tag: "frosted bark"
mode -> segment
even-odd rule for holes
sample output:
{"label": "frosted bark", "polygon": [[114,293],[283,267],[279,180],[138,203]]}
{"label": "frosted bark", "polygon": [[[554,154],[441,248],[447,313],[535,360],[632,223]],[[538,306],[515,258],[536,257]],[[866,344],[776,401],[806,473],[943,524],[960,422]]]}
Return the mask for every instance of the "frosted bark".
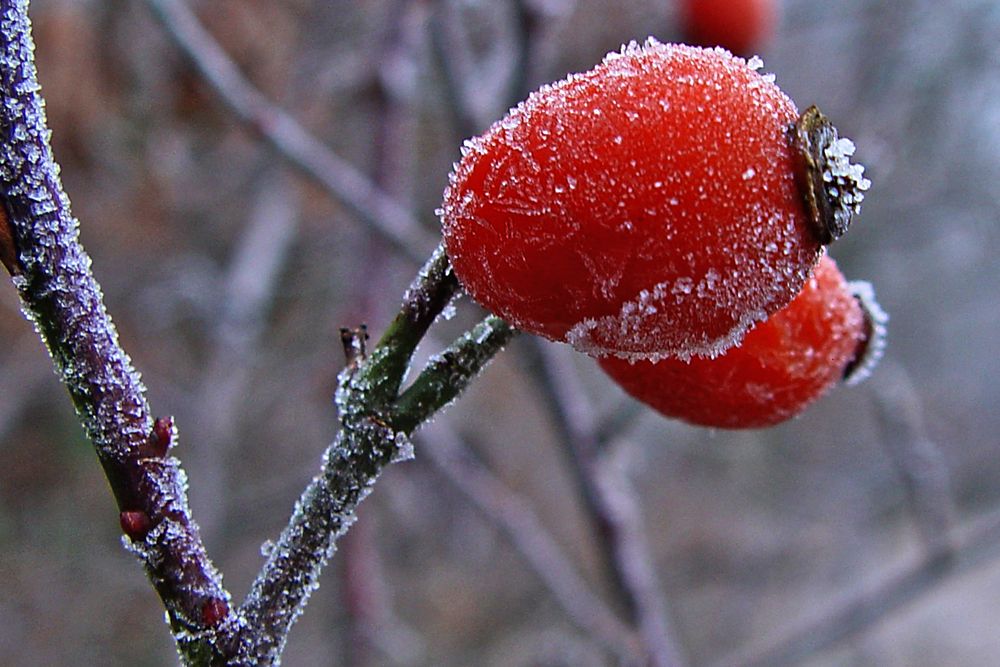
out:
{"label": "frosted bark", "polygon": [[[85,431],[93,444],[123,514],[122,523],[134,531],[122,540],[139,557],[164,603],[182,652],[199,652],[203,641],[225,633],[235,622],[221,578],[209,560],[188,509],[185,477],[176,459],[164,453],[172,443],[164,443],[156,456],[149,453],[153,421],[140,376],[119,343],[117,333],[104,305],[101,289],[90,271],[91,260],[79,242],[79,223],[73,216],[49,145],[50,136],[36,74],[26,0],[0,0],[0,190],[16,261],[9,267],[26,313],[50,351],[57,373],[69,392]],[[212,609],[210,629],[204,623],[205,609]]]}

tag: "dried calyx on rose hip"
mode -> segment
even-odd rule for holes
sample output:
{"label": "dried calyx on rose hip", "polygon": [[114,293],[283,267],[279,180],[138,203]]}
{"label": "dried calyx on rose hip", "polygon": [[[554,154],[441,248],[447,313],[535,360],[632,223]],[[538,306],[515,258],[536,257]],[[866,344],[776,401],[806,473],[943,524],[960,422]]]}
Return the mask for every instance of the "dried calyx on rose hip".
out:
{"label": "dried calyx on rose hip", "polygon": [[480,304],[523,330],[571,344],[586,354],[641,358],[716,356],[734,344],[754,325],[786,305],[798,293],[844,215],[835,224],[824,217],[846,209],[832,188],[844,178],[855,178],[847,219],[867,186],[859,168],[846,163],[847,144],[836,144],[834,168],[828,165],[837,136],[813,115],[804,126],[792,101],[760,70],[760,59],[745,61],[724,50],[662,44],[651,39],[643,47],[634,43],[606,57],[597,67],[538,90],[480,137],[467,141],[447,187],[440,212],[447,250],[461,284]]}
{"label": "dried calyx on rose hip", "polygon": [[639,361],[633,364],[621,359],[609,358],[598,360],[603,370],[629,394],[667,416],[677,418],[693,424],[725,428],[757,428],[776,424],[797,415],[846,375],[848,383],[858,381],[871,370],[884,348],[886,314],[877,305],[868,283],[847,283],[831,258],[824,256],[798,296],[787,306],[750,331],[741,344],[713,359],[695,358],[688,362],[677,359],[664,359],[658,362]]}
{"label": "dried calyx on rose hip", "polygon": [[849,161],[855,151],[855,144],[849,139],[839,137],[837,130],[816,106],[810,106],[800,117],[793,129],[793,143],[796,149],[799,163],[796,173],[814,231],[823,244],[830,244],[847,232],[854,215],[859,213],[864,194],[870,187],[870,181],[864,177],[864,167]]}

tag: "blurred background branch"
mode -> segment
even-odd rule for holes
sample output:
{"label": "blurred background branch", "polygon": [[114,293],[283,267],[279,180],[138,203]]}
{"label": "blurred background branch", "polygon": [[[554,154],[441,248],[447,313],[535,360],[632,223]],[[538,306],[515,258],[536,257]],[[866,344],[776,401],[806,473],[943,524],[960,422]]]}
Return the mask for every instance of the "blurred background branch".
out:
{"label": "blurred background branch", "polygon": [[435,244],[433,235],[424,231],[409,213],[355,168],[332,152],[324,148],[322,142],[312,136],[284,110],[272,104],[242,76],[238,69],[182,0],[146,0],[148,4],[166,31],[231,110],[295,166],[322,186],[401,253],[416,262],[421,262]]}

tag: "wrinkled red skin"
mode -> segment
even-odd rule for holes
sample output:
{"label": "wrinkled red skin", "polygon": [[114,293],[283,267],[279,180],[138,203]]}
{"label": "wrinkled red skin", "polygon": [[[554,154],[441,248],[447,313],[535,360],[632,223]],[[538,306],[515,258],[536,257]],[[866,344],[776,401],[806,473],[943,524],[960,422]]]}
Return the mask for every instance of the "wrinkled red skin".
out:
{"label": "wrinkled red skin", "polygon": [[773,36],[777,21],[777,12],[774,0],[684,0],[681,4],[681,19],[685,42],[703,46],[720,46],[742,55],[750,55]]}
{"label": "wrinkled red skin", "polygon": [[751,325],[784,306],[797,294],[819,256],[821,246],[810,229],[794,175],[794,159],[788,132],[798,114],[792,102],[769,80],[726,51],[653,43],[610,56],[594,69],[539,90],[480,137],[469,142],[447,188],[441,212],[446,247],[459,280],[476,301],[524,331],[571,343],[583,352],[641,357],[714,355],[734,344]]}
{"label": "wrinkled red skin", "polygon": [[824,256],[811,279],[792,303],[749,332],[741,345],[714,359],[693,359],[688,363],[675,359],[665,359],[656,363],[642,361],[632,364],[620,359],[608,358],[599,360],[602,369],[629,394],[665,415],[698,425],[734,429],[771,426],[795,416],[841,379],[845,369],[861,348],[865,335],[865,325],[862,311],[833,260]]}

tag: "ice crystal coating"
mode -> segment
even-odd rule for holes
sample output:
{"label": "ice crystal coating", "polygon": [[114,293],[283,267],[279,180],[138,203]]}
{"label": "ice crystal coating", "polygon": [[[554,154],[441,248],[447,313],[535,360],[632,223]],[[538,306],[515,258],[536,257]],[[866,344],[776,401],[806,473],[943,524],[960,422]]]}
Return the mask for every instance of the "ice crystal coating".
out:
{"label": "ice crystal coating", "polygon": [[393,463],[398,463],[415,459],[415,448],[412,442],[409,438],[406,433],[401,432],[397,432],[393,439],[395,449],[390,460]]}
{"label": "ice crystal coating", "polygon": [[876,300],[874,289],[868,281],[851,281],[847,287],[861,306],[865,319],[865,336],[859,347],[856,356],[844,371],[844,382],[849,385],[856,385],[867,379],[881,360],[885,350],[889,316]]}
{"label": "ice crystal coating", "polygon": [[738,342],[750,327],[787,304],[799,291],[818,258],[819,248],[794,177],[795,155],[786,129],[799,117],[794,105],[759,69],[759,58],[749,63],[723,50],[661,44],[651,39],[642,46],[632,43],[609,55],[593,70],[541,88],[481,136],[466,142],[440,209],[448,252],[461,283],[477,302],[521,329],[569,343],[590,354],[635,358],[714,356]]}
{"label": "ice crystal coating", "polygon": [[849,139],[840,137],[823,149],[826,163],[823,173],[824,181],[830,184],[827,190],[843,204],[844,208],[855,214],[860,213],[860,205],[864,198],[863,192],[868,190],[871,184],[870,180],[864,177],[864,166],[850,161],[856,150],[855,144]]}
{"label": "ice crystal coating", "polygon": [[[90,437],[103,455],[124,456],[128,447],[144,442],[149,425],[140,377],[118,344],[117,333],[105,311],[102,294],[90,271],[91,261],[79,243],[79,224],[72,215],[49,144],[51,133],[47,125],[33,58],[34,46],[30,38],[30,24],[26,15],[26,3],[16,3],[0,17],[3,53],[0,57],[0,77],[5,94],[0,111],[0,122],[6,134],[0,145],[0,186],[20,253],[18,260],[25,274],[13,277],[25,305],[24,312],[46,342],[61,377],[74,398]],[[42,309],[63,320],[56,326],[37,317]]]}
{"label": "ice crystal coating", "polygon": [[220,575],[207,556],[186,505],[186,481],[175,458],[157,456],[156,461],[143,458],[152,423],[140,376],[118,341],[117,334],[104,305],[100,287],[92,275],[90,259],[79,242],[79,226],[70,209],[50,147],[50,137],[36,75],[26,0],[4,2],[0,14],[0,119],[4,139],[0,143],[0,191],[18,249],[18,275],[12,277],[27,317],[32,321],[50,351],[60,379],[68,389],[82,423],[99,456],[121,506],[125,547],[140,559],[169,612],[170,621],[184,641],[198,636],[200,606],[205,598],[227,599]]}
{"label": "ice crystal coating", "polygon": [[665,359],[655,363],[640,361],[633,364],[617,358],[600,359],[601,368],[630,394],[667,416],[681,419],[694,424],[725,428],[753,428],[773,425],[795,416],[840,380],[865,338],[865,319],[861,308],[832,259],[824,256],[798,296],[786,307],[750,331],[742,343],[714,359]]}

